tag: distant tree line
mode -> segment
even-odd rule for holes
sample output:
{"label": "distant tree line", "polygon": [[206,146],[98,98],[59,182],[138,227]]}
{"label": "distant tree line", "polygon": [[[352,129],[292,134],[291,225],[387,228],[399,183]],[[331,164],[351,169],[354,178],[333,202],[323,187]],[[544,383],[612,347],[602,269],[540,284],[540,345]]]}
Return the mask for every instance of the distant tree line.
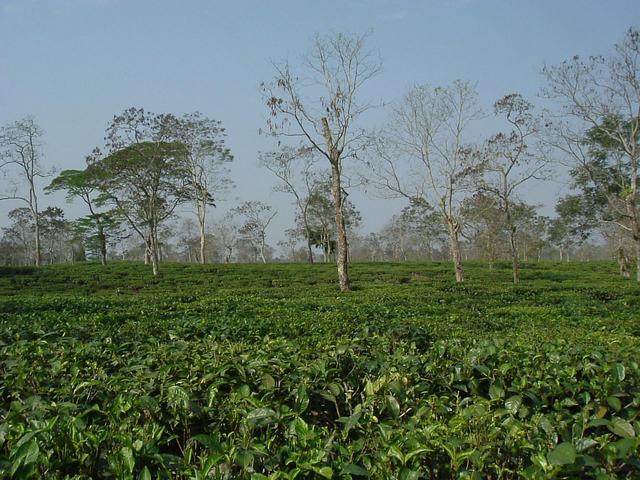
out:
{"label": "distant tree line", "polygon": [[[114,117],[106,129],[104,144],[88,154],[81,168],[54,173],[43,157],[43,131],[31,116],[0,128],[0,200],[16,200],[21,205],[7,212],[9,222],[0,239],[0,262],[5,265],[35,265],[92,260],[104,263],[114,259],[142,259],[157,275],[162,261],[215,262],[264,262],[275,261],[336,262],[340,290],[350,290],[349,265],[351,261],[451,260],[456,281],[464,282],[464,260],[483,259],[492,269],[498,261],[509,260],[514,284],[520,282],[521,263],[545,259],[566,260],[615,259],[623,277],[640,279],[640,212],[638,206],[638,160],[640,148],[640,32],[631,28],[607,55],[573,59],[542,69],[546,80],[541,108],[517,93],[508,93],[494,102],[492,113],[502,129],[483,139],[477,136],[489,114],[481,108],[474,83],[458,80],[443,86],[417,85],[388,107],[387,122],[377,129],[363,128],[370,109],[387,107],[365,97],[382,65],[377,55],[367,48],[368,35],[317,36],[310,51],[299,63],[274,64],[274,78],[259,85],[270,116],[263,133],[274,138],[275,149],[259,154],[259,163],[277,179],[276,191],[290,196],[294,207],[290,227],[277,245],[270,244],[275,208],[258,200],[243,201],[210,225],[209,212],[234,186],[228,167],[233,160],[222,123],[196,112],[180,116],[131,108]],[[407,204],[377,232],[361,234],[362,216],[348,194],[357,187],[390,198],[404,198]],[[521,192],[557,177],[560,166],[569,171],[571,191],[558,200],[553,219],[539,214],[539,206],[524,203]],[[59,206],[42,207],[42,194],[63,191],[70,202],[82,202],[87,214],[70,221]],[[187,205],[196,215],[182,219],[177,213]]]}

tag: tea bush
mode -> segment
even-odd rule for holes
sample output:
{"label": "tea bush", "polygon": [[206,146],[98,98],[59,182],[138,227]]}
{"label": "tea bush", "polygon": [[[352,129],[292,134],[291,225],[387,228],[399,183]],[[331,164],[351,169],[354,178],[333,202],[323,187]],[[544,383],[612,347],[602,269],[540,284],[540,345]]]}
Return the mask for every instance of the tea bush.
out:
{"label": "tea bush", "polygon": [[449,264],[354,264],[354,292],[339,294],[333,265],[165,265],[162,275],[154,279],[144,265],[122,262],[103,267],[95,264],[52,266],[39,269],[0,269],[0,478],[88,479],[217,478],[275,479],[312,478],[483,478],[640,478],[640,315],[639,287],[616,277],[613,264],[526,264],[522,286],[511,286],[508,264],[490,272],[481,264],[469,265],[467,284],[454,284]]}

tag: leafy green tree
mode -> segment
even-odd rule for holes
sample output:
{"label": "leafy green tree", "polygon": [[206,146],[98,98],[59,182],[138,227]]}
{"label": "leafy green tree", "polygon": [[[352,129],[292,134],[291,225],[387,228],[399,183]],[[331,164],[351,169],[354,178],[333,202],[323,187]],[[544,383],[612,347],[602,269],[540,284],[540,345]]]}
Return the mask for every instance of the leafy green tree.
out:
{"label": "leafy green tree", "polygon": [[495,263],[500,257],[500,245],[504,237],[505,225],[504,212],[498,205],[498,201],[495,196],[487,193],[480,192],[464,200],[461,210],[461,215],[464,220],[465,229],[464,227],[465,234],[473,246],[476,251],[477,256],[484,259],[488,262],[490,271],[494,269]]}
{"label": "leafy green tree", "polygon": [[[53,179],[49,186],[44,189],[48,193],[59,191],[66,191],[68,202],[78,198],[85,204],[90,212],[88,216],[76,221],[76,230],[85,238],[91,242],[91,250],[97,242],[101,262],[104,266],[107,261],[107,238],[111,229],[117,228],[118,224],[115,220],[117,216],[112,212],[100,212],[99,208],[103,202],[100,196],[98,179],[91,176],[90,172],[96,170],[64,170]],[[91,163],[92,158],[90,156],[87,161]]]}
{"label": "leafy green tree", "polygon": [[92,154],[87,174],[96,181],[104,202],[113,205],[126,220],[132,229],[144,240],[146,247],[145,259],[150,261],[154,275],[159,274],[159,234],[162,224],[173,215],[176,207],[190,199],[188,188],[189,177],[185,167],[184,157],[187,151],[182,143],[174,141],[171,123],[166,116],[149,113],[141,109],[130,108],[114,118],[107,130],[107,141],[108,155],[103,156],[98,149]]}
{"label": "leafy green tree", "polygon": [[568,254],[571,248],[583,242],[589,236],[589,230],[585,228],[584,218],[585,212],[581,197],[577,195],[568,195],[559,200],[555,208],[557,216],[550,221],[548,233],[550,243],[558,248],[560,261],[568,260]]}
{"label": "leafy green tree", "polygon": [[[339,234],[339,229],[335,220],[335,211],[332,199],[331,186],[330,182],[321,182],[304,200],[306,207],[307,226],[312,245],[322,248],[325,263],[329,261],[336,252]],[[361,224],[362,219],[360,213],[344,192],[342,209],[344,225],[347,232],[356,228]],[[300,214],[297,218],[297,222],[300,227],[303,221]]]}

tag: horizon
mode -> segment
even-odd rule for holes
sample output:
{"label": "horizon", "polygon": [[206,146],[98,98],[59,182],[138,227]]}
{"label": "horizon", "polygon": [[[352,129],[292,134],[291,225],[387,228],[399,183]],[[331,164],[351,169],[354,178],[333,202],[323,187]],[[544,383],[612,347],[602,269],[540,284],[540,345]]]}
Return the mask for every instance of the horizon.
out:
{"label": "horizon", "polygon": [[[31,114],[45,131],[44,164],[60,170],[84,167],[84,158],[94,146],[101,146],[108,120],[132,105],[154,112],[179,114],[196,111],[222,122],[227,131],[227,143],[235,158],[230,171],[237,188],[210,217],[219,218],[241,200],[262,200],[279,210],[271,235],[273,245],[284,237],[284,230],[294,222],[290,197],[273,191],[275,177],[257,165],[259,152],[274,148],[274,140],[257,132],[265,129],[268,110],[260,98],[259,83],[274,78],[272,61],[295,60],[307,51],[315,33],[372,31],[367,46],[381,53],[383,72],[366,87],[366,96],[392,103],[415,84],[445,85],[458,78],[476,82],[481,103],[488,113],[494,100],[507,93],[518,92],[538,106],[544,103],[536,96],[545,82],[539,72],[544,64],[556,64],[575,55],[587,56],[608,52],[640,18],[640,9],[635,2],[539,2],[515,5],[504,1],[360,2],[329,2],[343,14],[332,17],[330,7],[309,4],[302,8],[295,2],[279,2],[280,10],[262,2],[247,2],[240,5],[218,5],[197,1],[186,6],[164,2],[108,0],[24,1],[0,1],[0,66],[6,75],[0,76],[0,125],[4,125]],[[407,203],[400,200],[382,199],[370,192],[357,191],[350,197],[363,215],[362,233],[378,230]],[[559,180],[531,185],[521,194],[524,200],[542,203],[541,214],[552,215],[556,199],[568,186]],[[79,204],[68,205],[62,194],[41,196],[42,206],[63,204],[68,220],[85,214]],[[366,127],[377,127],[385,121],[387,111],[381,108],[367,118]],[[490,119],[482,126],[478,136],[493,133]],[[4,213],[19,205],[4,201]],[[7,213],[0,215],[0,226],[7,226]]]}

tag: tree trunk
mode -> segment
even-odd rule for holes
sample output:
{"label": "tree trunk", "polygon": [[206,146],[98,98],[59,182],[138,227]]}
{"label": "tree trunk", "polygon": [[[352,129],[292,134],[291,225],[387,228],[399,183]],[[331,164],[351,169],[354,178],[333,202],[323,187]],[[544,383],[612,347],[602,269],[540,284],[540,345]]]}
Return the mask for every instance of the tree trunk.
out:
{"label": "tree trunk", "polygon": [[103,266],[106,265],[107,261],[107,256],[106,239],[103,228],[100,226],[98,230],[98,233],[100,244],[101,263]]}
{"label": "tree trunk", "polygon": [[205,221],[205,210],[203,206],[198,202],[198,219],[200,234],[200,263],[205,265],[206,261],[206,244]]}
{"label": "tree trunk", "polygon": [[265,251],[265,238],[264,233],[261,238],[261,241],[259,251],[261,260],[263,264],[266,264]]}
{"label": "tree trunk", "polygon": [[152,249],[151,242],[151,234],[149,234],[149,235],[145,240],[144,262],[145,265],[149,265],[151,262],[151,253]]}
{"label": "tree trunk", "polygon": [[34,232],[35,236],[35,266],[40,267],[42,263],[42,256],[40,238],[40,226],[37,212],[36,210],[35,216],[36,218],[34,227],[36,228]]}
{"label": "tree trunk", "polygon": [[640,282],[640,234],[639,234],[634,237],[635,243],[636,265],[636,279],[639,284]]}
{"label": "tree trunk", "polygon": [[464,282],[464,271],[463,271],[461,254],[459,240],[459,227],[453,219],[447,219],[447,225],[449,230],[451,254],[454,265],[456,281],[459,283]]}
{"label": "tree trunk", "polygon": [[520,283],[520,265],[518,251],[516,241],[516,228],[512,227],[509,234],[511,254],[512,258],[512,269],[513,283],[517,285]]}
{"label": "tree trunk", "polygon": [[334,200],[337,243],[337,267],[340,290],[344,292],[350,290],[350,281],[348,271],[348,245],[344,215],[343,210],[343,194],[341,186],[340,170],[337,164],[332,164],[332,195]]}
{"label": "tree trunk", "polygon": [[312,246],[312,243],[310,239],[307,239],[307,248],[308,254],[307,252],[308,258],[308,263],[313,265],[314,261]]}
{"label": "tree trunk", "polygon": [[151,249],[150,256],[152,267],[152,271],[154,276],[158,275],[159,271],[158,241],[155,230],[151,235]]}
{"label": "tree trunk", "polygon": [[343,208],[343,194],[341,184],[341,157],[342,151],[337,148],[334,142],[327,118],[322,118],[323,134],[329,153],[329,158],[331,165],[331,189],[334,203],[335,213],[335,219],[337,234],[337,267],[340,290],[344,292],[351,290],[348,269],[348,246],[345,222]]}

